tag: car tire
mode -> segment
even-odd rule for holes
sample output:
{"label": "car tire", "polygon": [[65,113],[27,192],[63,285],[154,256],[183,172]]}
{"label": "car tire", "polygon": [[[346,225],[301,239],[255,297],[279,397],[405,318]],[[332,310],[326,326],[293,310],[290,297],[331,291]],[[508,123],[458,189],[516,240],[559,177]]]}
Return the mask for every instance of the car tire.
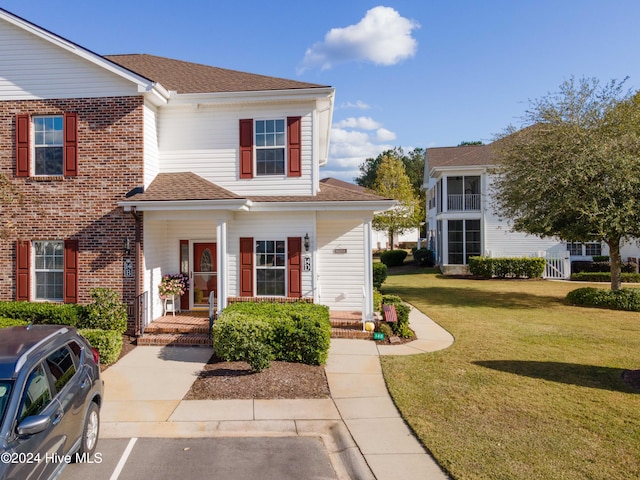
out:
{"label": "car tire", "polygon": [[100,424],[99,409],[96,403],[92,402],[89,407],[86,414],[80,447],[78,451],[80,455],[92,456],[95,451],[97,446]]}

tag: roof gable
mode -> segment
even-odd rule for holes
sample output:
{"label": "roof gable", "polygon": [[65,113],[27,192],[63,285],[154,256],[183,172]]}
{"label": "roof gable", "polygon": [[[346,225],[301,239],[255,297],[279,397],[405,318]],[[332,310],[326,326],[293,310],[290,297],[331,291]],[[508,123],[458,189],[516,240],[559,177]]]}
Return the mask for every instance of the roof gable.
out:
{"label": "roof gable", "polygon": [[492,146],[490,145],[481,145],[465,146],[428,148],[426,151],[427,164],[429,169],[441,167],[487,166],[493,164],[494,160]]}

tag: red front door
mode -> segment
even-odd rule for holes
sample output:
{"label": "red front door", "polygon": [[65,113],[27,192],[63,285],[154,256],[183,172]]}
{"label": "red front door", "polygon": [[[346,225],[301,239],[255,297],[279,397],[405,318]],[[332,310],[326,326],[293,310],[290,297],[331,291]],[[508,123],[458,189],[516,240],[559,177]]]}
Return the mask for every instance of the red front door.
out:
{"label": "red front door", "polygon": [[209,304],[209,297],[211,292],[215,292],[217,298],[217,258],[216,243],[193,243],[193,273],[192,304],[194,308],[208,308]]}

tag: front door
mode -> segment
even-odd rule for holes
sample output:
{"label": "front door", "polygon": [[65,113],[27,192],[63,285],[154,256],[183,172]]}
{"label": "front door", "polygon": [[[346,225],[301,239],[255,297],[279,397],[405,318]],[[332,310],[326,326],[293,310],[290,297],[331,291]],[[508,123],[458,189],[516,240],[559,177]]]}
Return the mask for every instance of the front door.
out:
{"label": "front door", "polygon": [[192,304],[195,309],[209,307],[209,297],[211,292],[215,292],[217,298],[217,258],[216,243],[193,243],[193,279],[192,298]]}

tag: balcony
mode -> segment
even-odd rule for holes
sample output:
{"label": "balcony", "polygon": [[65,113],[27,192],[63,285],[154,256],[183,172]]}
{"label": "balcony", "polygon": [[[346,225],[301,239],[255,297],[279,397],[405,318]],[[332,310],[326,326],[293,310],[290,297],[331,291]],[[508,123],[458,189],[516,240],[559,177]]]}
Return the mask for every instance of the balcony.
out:
{"label": "balcony", "polygon": [[447,211],[480,211],[481,207],[481,194],[447,194]]}

